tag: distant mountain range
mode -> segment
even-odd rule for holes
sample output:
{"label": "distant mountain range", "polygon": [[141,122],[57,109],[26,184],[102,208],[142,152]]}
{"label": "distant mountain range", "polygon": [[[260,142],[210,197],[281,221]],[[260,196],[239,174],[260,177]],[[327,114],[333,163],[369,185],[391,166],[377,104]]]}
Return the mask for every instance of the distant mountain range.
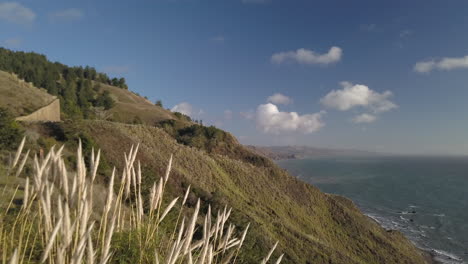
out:
{"label": "distant mountain range", "polygon": [[361,156],[378,155],[382,155],[382,153],[351,149],[335,149],[321,148],[306,146],[246,146],[250,149],[256,153],[274,160],[289,159],[300,159],[314,157],[346,156]]}

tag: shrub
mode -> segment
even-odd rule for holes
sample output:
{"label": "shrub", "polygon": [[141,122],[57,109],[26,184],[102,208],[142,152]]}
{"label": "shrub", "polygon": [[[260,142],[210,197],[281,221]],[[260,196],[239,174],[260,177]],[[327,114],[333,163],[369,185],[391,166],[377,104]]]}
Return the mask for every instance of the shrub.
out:
{"label": "shrub", "polygon": [[110,96],[110,92],[106,90],[96,98],[95,105],[95,106],[104,107],[105,110],[108,110],[115,106],[115,102],[113,98]]}
{"label": "shrub", "polygon": [[192,121],[190,116],[184,114],[179,112],[174,112],[174,114],[179,120],[184,121],[190,122]]}
{"label": "shrub", "polygon": [[14,119],[10,112],[6,109],[0,107],[0,149],[13,149],[18,145],[21,140],[23,132],[18,123]]}

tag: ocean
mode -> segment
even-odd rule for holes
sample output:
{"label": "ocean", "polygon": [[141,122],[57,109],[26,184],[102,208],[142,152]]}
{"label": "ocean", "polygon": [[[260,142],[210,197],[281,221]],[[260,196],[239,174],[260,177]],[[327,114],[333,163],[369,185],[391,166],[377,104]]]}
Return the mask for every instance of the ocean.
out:
{"label": "ocean", "polygon": [[435,255],[437,260],[443,263],[468,263],[468,157],[426,157],[404,156],[385,156],[360,157],[333,157],[290,160],[282,160],[277,162],[279,166],[287,170],[300,179],[314,185],[325,192],[341,195],[351,199],[364,213],[378,222],[385,228],[400,230],[420,248],[430,251]]}

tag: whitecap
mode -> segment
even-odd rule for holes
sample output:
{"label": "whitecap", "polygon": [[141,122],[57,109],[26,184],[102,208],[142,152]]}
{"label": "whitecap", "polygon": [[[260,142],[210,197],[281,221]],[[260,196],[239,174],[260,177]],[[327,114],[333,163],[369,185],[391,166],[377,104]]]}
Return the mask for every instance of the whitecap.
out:
{"label": "whitecap", "polygon": [[451,253],[441,250],[432,249],[432,252],[436,254],[435,259],[444,263],[451,264],[456,264],[465,263],[462,261],[464,260],[459,257]]}
{"label": "whitecap", "polygon": [[400,219],[404,221],[405,222],[409,222],[409,219],[407,219],[402,216],[400,216]]}

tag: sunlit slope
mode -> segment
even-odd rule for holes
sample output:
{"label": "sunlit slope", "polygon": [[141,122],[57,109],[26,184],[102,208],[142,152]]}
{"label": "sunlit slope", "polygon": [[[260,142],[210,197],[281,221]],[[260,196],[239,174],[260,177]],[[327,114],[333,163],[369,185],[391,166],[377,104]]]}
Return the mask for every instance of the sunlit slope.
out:
{"label": "sunlit slope", "polygon": [[[80,124],[80,128],[92,137],[106,155],[108,161],[116,165],[124,163],[122,153],[133,145],[140,143],[140,150],[138,158],[144,165],[145,181],[149,184],[162,174],[170,154],[174,154],[174,162],[175,172],[172,178],[174,188],[171,191],[174,196],[183,194],[183,186],[192,185],[196,194],[215,207],[222,207],[226,204],[234,208],[234,217],[240,226],[252,221],[251,232],[241,259],[245,263],[258,262],[262,256],[276,240],[280,241],[280,252],[286,253],[284,263],[425,263],[424,257],[400,232],[388,232],[364,215],[348,200],[341,197],[324,194],[314,187],[302,182],[291,176],[271,162],[251,162],[253,154],[245,149],[232,158],[228,155],[209,154],[205,151],[179,144],[161,129],[142,125],[129,125],[98,121],[90,121]],[[250,159],[242,160],[243,154]]]}
{"label": "sunlit slope", "polygon": [[36,88],[30,84],[18,79],[15,75],[1,71],[0,72],[0,107],[7,108],[16,117],[29,114],[51,103],[55,97],[47,93],[45,90]]}
{"label": "sunlit slope", "polygon": [[164,120],[176,119],[173,113],[163,108],[158,106],[146,99],[128,90],[100,83],[101,91],[109,91],[112,97],[116,102],[114,107],[107,111],[111,120],[126,123],[134,123],[141,122],[145,124],[152,125]]}

